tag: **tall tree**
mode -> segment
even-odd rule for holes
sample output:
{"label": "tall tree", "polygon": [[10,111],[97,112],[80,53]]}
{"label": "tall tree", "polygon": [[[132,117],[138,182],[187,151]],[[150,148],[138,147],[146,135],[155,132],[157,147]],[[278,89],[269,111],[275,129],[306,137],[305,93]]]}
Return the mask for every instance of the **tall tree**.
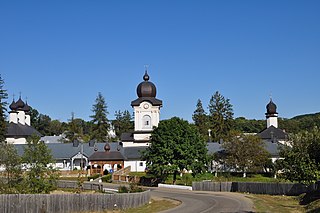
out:
{"label": "tall tree", "polygon": [[40,141],[39,137],[33,134],[27,141],[27,146],[25,147],[24,154],[22,158],[22,162],[26,164],[28,168],[26,172],[26,176],[23,184],[25,186],[23,190],[24,193],[47,193],[55,188],[55,182],[58,177],[58,175],[55,169],[53,169],[52,165],[54,162],[51,152],[44,142]]}
{"label": "tall tree", "polygon": [[213,140],[215,141],[219,141],[221,139],[225,140],[229,138],[230,136],[230,130],[232,129],[233,113],[233,109],[229,99],[225,99],[217,90],[214,95],[211,97],[208,108],[209,108],[209,117],[210,127],[212,131]]}
{"label": "tall tree", "polygon": [[198,129],[200,133],[203,137],[207,139],[208,137],[208,132],[209,128],[208,117],[203,107],[202,103],[200,99],[198,99],[196,107],[196,109],[193,114],[192,117],[193,120],[195,125]]}
{"label": "tall tree", "polygon": [[13,144],[1,143],[0,144],[0,164],[4,169],[3,178],[0,179],[0,193],[18,193],[19,189],[19,181],[22,176],[21,165],[21,159],[16,150]]}
{"label": "tall tree", "polygon": [[119,110],[115,112],[115,120],[112,121],[113,126],[114,126],[117,137],[120,138],[122,133],[131,131],[133,130],[133,126],[132,117],[128,110],[126,110],[123,112],[122,112]]}
{"label": "tall tree", "polygon": [[269,154],[265,148],[262,140],[258,136],[252,135],[245,135],[243,134],[238,137],[232,137],[230,140],[223,142],[222,147],[225,149],[226,157],[225,161],[228,166],[236,170],[243,172],[244,176],[246,176],[246,172],[250,171],[251,172],[262,171],[269,158]]}
{"label": "tall tree", "polygon": [[93,126],[91,138],[92,139],[103,142],[103,141],[107,141],[108,137],[109,127],[110,127],[109,122],[107,118],[108,111],[107,110],[107,106],[104,98],[100,92],[99,92],[92,109],[94,115],[90,116],[92,119]]}
{"label": "tall tree", "polygon": [[68,130],[66,132],[66,137],[67,141],[65,142],[73,142],[77,140],[82,140],[83,135],[82,120],[80,119],[76,119],[74,118],[74,114],[72,111],[71,115],[71,119],[69,121],[68,126]]}
{"label": "tall tree", "polygon": [[197,130],[194,125],[190,125],[188,122],[176,117],[174,117],[168,120],[160,121],[159,125],[152,133],[151,140],[151,144],[143,154],[143,159],[147,161],[147,165],[149,172],[164,179],[170,174],[173,174],[175,183],[177,174],[183,172],[183,170],[192,170],[193,176],[205,170],[205,166],[207,163],[207,153],[206,144]]}
{"label": "tall tree", "polygon": [[288,146],[283,146],[281,150],[280,155],[283,159],[277,160],[277,164],[279,168],[282,172],[280,175],[286,179],[292,181],[296,181],[304,183],[310,183],[319,180],[320,176],[320,128],[315,127],[310,131],[304,131],[300,133],[291,136]]}
{"label": "tall tree", "polygon": [[6,129],[6,117],[5,115],[7,103],[6,100],[8,97],[7,90],[4,89],[4,81],[0,74],[0,143],[5,141],[5,135],[7,130]]}

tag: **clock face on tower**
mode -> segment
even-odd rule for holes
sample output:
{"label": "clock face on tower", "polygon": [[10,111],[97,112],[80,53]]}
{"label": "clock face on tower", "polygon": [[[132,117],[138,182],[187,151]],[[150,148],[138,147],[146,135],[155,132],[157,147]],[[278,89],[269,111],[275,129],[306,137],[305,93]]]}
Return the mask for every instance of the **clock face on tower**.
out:
{"label": "clock face on tower", "polygon": [[143,107],[144,109],[148,109],[149,108],[149,104],[144,104]]}

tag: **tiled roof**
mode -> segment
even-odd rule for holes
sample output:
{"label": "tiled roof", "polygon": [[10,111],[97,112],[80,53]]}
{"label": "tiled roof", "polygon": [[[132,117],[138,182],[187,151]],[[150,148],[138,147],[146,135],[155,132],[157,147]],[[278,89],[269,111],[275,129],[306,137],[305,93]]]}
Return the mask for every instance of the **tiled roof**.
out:
{"label": "tiled roof", "polygon": [[263,130],[257,134],[260,138],[267,140],[268,139],[273,140],[275,139],[280,140],[284,140],[288,139],[288,134],[282,130],[273,126],[270,126],[270,127]]}
{"label": "tiled roof", "polygon": [[41,136],[41,134],[35,129],[31,126],[27,125],[23,125],[19,123],[18,124],[11,122],[7,125],[7,132],[5,136],[7,137],[14,136],[26,137],[35,134],[39,136]]}
{"label": "tiled roof", "polygon": [[94,152],[89,158],[90,161],[93,161],[98,160],[96,161],[103,160],[123,160],[125,159],[123,155],[120,152],[116,151],[96,151],[98,152]]}

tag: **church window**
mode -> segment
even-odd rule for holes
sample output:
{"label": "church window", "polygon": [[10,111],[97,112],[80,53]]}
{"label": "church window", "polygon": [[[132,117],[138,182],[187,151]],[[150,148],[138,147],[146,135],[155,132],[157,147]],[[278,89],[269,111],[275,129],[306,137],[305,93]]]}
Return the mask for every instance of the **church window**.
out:
{"label": "church window", "polygon": [[151,117],[149,115],[145,115],[144,117],[143,115],[143,127],[147,129],[150,128],[151,128]]}

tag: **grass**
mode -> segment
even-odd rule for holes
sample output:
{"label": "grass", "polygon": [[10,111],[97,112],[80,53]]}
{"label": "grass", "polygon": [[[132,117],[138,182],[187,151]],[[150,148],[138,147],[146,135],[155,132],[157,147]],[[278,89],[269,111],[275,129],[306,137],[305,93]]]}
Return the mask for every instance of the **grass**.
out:
{"label": "grass", "polygon": [[298,213],[305,212],[304,207],[299,204],[299,199],[298,197],[288,196],[281,196],[261,195],[251,195],[253,194],[246,196],[249,198],[253,200],[256,211],[256,212],[261,213]]}
{"label": "grass", "polygon": [[[172,200],[164,199],[157,199],[153,200],[153,198],[150,203],[146,205],[136,208],[129,209],[123,210],[111,210],[100,212],[94,212],[96,213],[154,213],[170,209],[180,205],[180,203],[181,202]],[[92,213],[94,213],[93,212],[89,212]]]}

